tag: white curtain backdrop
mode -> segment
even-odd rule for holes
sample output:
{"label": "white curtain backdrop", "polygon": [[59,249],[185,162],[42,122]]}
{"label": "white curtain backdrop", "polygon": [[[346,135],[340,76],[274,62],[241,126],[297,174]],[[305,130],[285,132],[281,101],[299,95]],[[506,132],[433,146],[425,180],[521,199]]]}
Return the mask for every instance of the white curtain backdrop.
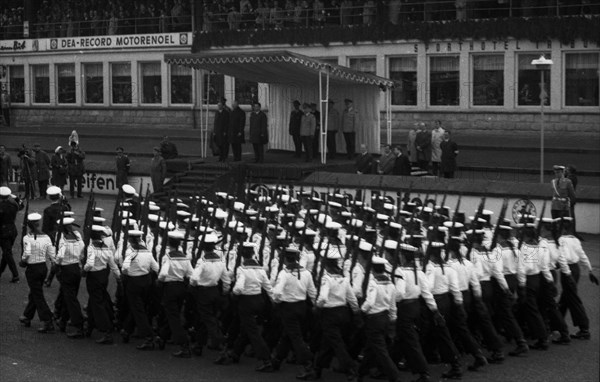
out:
{"label": "white curtain backdrop", "polygon": [[[370,153],[378,153],[380,149],[380,114],[378,108],[380,97],[382,93],[380,89],[374,86],[367,86],[358,84],[351,86],[330,85],[329,98],[335,102],[334,107],[339,113],[341,122],[344,106],[344,99],[348,98],[353,100],[353,104],[358,116],[358,121],[356,135],[356,149],[358,153],[361,143],[366,143]],[[292,102],[296,100],[303,102],[320,104],[318,86],[310,85],[295,85],[269,84],[269,149],[294,150],[292,138],[289,134],[289,118],[292,108]],[[340,128],[337,135],[337,153],[346,153],[345,142]],[[324,118],[324,110],[319,110]],[[326,93],[323,89],[323,98]]]}

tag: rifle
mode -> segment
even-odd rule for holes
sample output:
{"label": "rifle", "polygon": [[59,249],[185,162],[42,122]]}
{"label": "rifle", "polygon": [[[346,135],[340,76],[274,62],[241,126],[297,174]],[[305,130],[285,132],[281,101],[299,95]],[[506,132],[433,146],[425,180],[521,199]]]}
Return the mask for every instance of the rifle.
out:
{"label": "rifle", "polygon": [[122,251],[121,255],[123,262],[124,262],[128,245],[129,233],[129,223],[130,217],[128,216],[126,220],[126,225],[123,238],[122,247]]}
{"label": "rifle", "polygon": [[143,240],[145,243],[148,230],[148,226],[149,222],[148,218],[149,210],[150,195],[150,191],[149,186],[146,190],[146,193],[142,210],[140,218],[140,227],[142,227],[143,234],[142,237]]}
{"label": "rifle", "polygon": [[90,195],[82,229],[84,246],[82,258],[82,262],[84,266],[87,261],[88,253],[88,248],[91,237],[91,229],[93,222],[93,213],[95,206],[94,196],[93,191]]}
{"label": "rifle", "polygon": [[537,226],[536,227],[536,238],[539,238],[540,236],[542,224],[543,223],[542,220],[544,217],[546,206],[547,201],[545,200],[544,199],[543,205]]}
{"label": "rifle", "polygon": [[121,204],[123,197],[123,193],[122,188],[120,188],[115,205],[113,211],[112,219],[111,224],[111,229],[113,233],[113,242],[118,243],[120,239],[121,223],[120,213],[122,209]]}
{"label": "rifle", "polygon": [[[452,224],[449,233],[448,237],[448,241],[445,246],[446,259],[448,256],[448,242],[449,242],[452,231],[455,227],[456,222],[461,203],[462,196],[462,192],[458,198],[457,203],[452,220]],[[462,259],[460,259],[460,260],[462,264]],[[443,204],[442,207],[443,209]]]}
{"label": "rifle", "polygon": [[363,280],[362,287],[361,285],[363,299],[365,299],[369,282],[371,270],[372,270],[372,261],[373,251],[371,251],[368,255],[364,278]]}
{"label": "rifle", "polygon": [[497,243],[497,240],[499,232],[499,227],[502,223],[504,220],[506,213],[506,212],[508,205],[508,199],[504,199],[500,214],[498,218],[493,237],[491,245],[489,251],[492,251],[495,247]]}
{"label": "rifle", "polygon": [[446,198],[447,200],[447,193],[444,193],[440,207],[440,209],[442,209],[443,210],[445,206]]}
{"label": "rifle", "polygon": [[521,222],[524,226],[519,230],[519,234],[518,249],[520,250],[522,246],[524,238],[524,230],[525,230],[528,223],[529,222],[527,222],[531,214],[531,207],[533,205],[528,205],[528,207],[526,211],[525,210],[525,215],[521,217]]}
{"label": "rifle", "polygon": [[21,237],[21,257],[23,256],[24,252],[24,238],[27,234],[28,217],[29,213],[29,204],[30,200],[29,198],[30,197],[26,198],[26,204],[23,221]]}
{"label": "rifle", "polygon": [[[478,223],[478,219],[482,214],[485,204],[486,198],[484,195],[481,200],[475,215],[473,224],[477,224]],[[473,239],[474,235],[472,235],[471,238],[468,243],[468,248],[466,256],[467,259],[470,259],[470,255],[472,250],[473,244]],[[475,226],[471,227],[474,231],[475,227]]]}
{"label": "rifle", "polygon": [[235,227],[230,239],[228,249],[226,255],[226,267],[228,271],[229,269],[229,263],[230,253],[232,250],[235,243],[235,240],[234,233],[237,233],[237,229],[239,225],[239,221],[240,220],[236,221]]}
{"label": "rifle", "polygon": [[[319,297],[321,288],[322,279],[325,267],[322,263],[320,270],[319,268],[319,273],[316,279],[316,284],[315,286],[317,291],[315,301],[317,301]],[[328,257],[328,253],[330,244],[329,240],[328,242],[325,253],[325,259]],[[315,258],[315,262],[316,264],[316,260]]]}
{"label": "rifle", "polygon": [[161,242],[161,248],[158,261],[159,265],[159,272],[162,267],[162,263],[166,250],[168,239],[169,225],[171,221],[171,212],[172,207],[170,201],[171,203],[171,195],[169,195],[168,202],[165,212],[166,214],[166,223]]}
{"label": "rifle", "polygon": [[60,222],[58,228],[55,241],[55,249],[57,254],[58,254],[60,241],[64,228],[64,210],[61,205],[61,207]]}

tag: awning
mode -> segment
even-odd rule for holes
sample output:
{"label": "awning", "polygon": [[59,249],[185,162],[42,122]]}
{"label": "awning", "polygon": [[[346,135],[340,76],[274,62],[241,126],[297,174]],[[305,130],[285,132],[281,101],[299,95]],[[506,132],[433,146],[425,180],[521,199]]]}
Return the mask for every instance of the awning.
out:
{"label": "awning", "polygon": [[169,54],[165,55],[165,62],[169,64],[181,65],[195,69],[201,69],[238,78],[263,83],[273,83],[293,85],[309,83],[318,84],[318,72],[329,71],[330,81],[334,84],[346,85],[351,84],[360,84],[377,86],[384,89],[393,88],[397,82],[385,78],[351,69],[346,67],[324,62],[314,58],[287,51],[274,51],[270,52],[248,53],[209,53]]}

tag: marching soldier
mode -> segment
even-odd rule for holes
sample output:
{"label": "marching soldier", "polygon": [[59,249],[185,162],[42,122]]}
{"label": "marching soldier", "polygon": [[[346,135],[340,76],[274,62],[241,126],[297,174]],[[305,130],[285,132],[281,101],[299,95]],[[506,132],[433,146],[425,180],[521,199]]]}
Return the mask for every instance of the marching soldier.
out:
{"label": "marching soldier", "polygon": [[[65,212],[70,210],[70,207],[64,203],[61,189],[55,186],[52,186],[47,189],[46,193],[51,201],[51,205],[44,209],[42,223],[42,232],[49,236],[52,242],[54,243],[58,226],[61,215]],[[52,267],[45,281],[45,286],[49,287],[56,273],[55,267]]]}
{"label": "marching soldier", "polygon": [[2,251],[2,259],[0,265],[0,275],[2,274],[7,266],[12,274],[11,284],[19,282],[19,274],[13,256],[12,248],[18,235],[17,229],[15,222],[19,207],[16,201],[11,196],[11,192],[10,188],[2,186],[0,189],[0,248]]}
{"label": "marching soldier", "polygon": [[40,319],[43,323],[43,327],[38,329],[38,333],[53,333],[55,329],[52,320],[52,315],[44,296],[43,285],[47,270],[47,260],[52,260],[55,256],[55,248],[48,236],[41,231],[41,222],[42,216],[37,213],[32,213],[27,216],[27,228],[28,234],[23,237],[23,254],[20,262],[26,267],[25,273],[30,292],[29,291],[28,302],[20,321],[27,327],[29,327],[36,311]]}
{"label": "marching soldier", "polygon": [[158,273],[158,264],[153,257],[151,252],[143,242],[141,237],[144,232],[137,230],[129,230],[128,233],[129,242],[122,268],[123,275],[127,276],[127,282],[125,285],[125,293],[127,297],[127,302],[129,306],[129,313],[125,321],[121,333],[125,342],[129,342],[129,337],[133,331],[134,323],[137,330],[137,334],[141,337],[145,338],[145,342],[136,347],[139,350],[154,350],[153,331],[150,325],[146,309],[147,304],[153,281],[151,276],[151,272]]}
{"label": "marching soldier", "polygon": [[70,216],[58,221],[59,227],[62,231],[60,236],[60,241],[54,245],[58,248],[56,253],[55,262],[59,270],[58,277],[60,284],[59,299],[62,295],[62,310],[59,314],[60,319],[59,326],[63,332],[68,320],[76,329],[75,331],[67,334],[68,338],[77,339],[84,337],[83,324],[83,317],[80,304],[78,299],[78,295],[81,279],[81,271],[80,264],[84,249],[84,242],[80,233],[73,229],[74,219]]}

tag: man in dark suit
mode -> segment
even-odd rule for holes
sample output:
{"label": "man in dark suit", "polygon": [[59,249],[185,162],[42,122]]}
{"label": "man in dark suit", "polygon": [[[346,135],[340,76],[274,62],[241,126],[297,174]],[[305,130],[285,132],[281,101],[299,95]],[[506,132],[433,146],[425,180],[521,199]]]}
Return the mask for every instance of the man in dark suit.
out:
{"label": "man in dark suit", "polygon": [[394,149],[395,160],[393,170],[393,175],[399,175],[406,176],[411,175],[411,165],[409,160],[407,156],[403,154],[402,150],[401,150],[400,146],[395,146]]}
{"label": "man in dark suit", "polygon": [[214,122],[214,136],[215,142],[219,148],[219,162],[225,162],[228,156],[229,147],[228,134],[230,119],[229,111],[225,109],[225,105],[222,100],[217,105],[219,110],[215,113]]}
{"label": "man in dark suit", "polygon": [[366,144],[360,144],[361,153],[356,160],[357,174],[370,174],[373,169],[374,160],[371,154],[369,154],[367,148]]}
{"label": "man in dark suit", "polygon": [[293,103],[293,109],[290,114],[289,127],[289,133],[292,137],[295,149],[295,157],[300,158],[302,154],[302,139],[300,135],[300,129],[303,113],[300,109],[300,102],[296,99]]}
{"label": "man in dark suit", "polygon": [[255,163],[264,163],[264,145],[268,143],[268,130],[267,117],[265,113],[261,111],[261,105],[258,101],[253,104],[253,110],[250,119],[250,126],[249,131],[250,141],[253,146],[255,157]]}
{"label": "man in dark suit", "polygon": [[241,151],[242,153],[241,145],[245,143],[244,128],[245,130],[246,117],[245,112],[240,108],[237,99],[232,102],[232,109],[229,120],[229,124],[228,137],[233,153],[234,161],[241,161]]}
{"label": "man in dark suit", "polygon": [[441,171],[443,174],[444,178],[454,178],[454,174],[457,166],[456,158],[458,154],[458,147],[456,143],[450,138],[450,132],[446,130],[444,133],[444,140],[440,143],[441,153]]}

